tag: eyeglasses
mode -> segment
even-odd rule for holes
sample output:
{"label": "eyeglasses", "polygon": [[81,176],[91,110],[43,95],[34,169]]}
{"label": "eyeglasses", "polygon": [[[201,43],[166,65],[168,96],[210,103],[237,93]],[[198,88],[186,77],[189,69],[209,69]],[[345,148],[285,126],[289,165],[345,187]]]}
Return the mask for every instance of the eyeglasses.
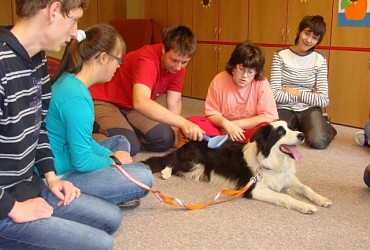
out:
{"label": "eyeglasses", "polygon": [[248,77],[256,75],[257,72],[253,69],[247,68],[241,65],[242,64],[237,64],[239,65],[236,65],[236,69],[241,73],[243,74],[247,74]]}
{"label": "eyeglasses", "polygon": [[100,54],[104,52],[115,59],[119,64],[122,64],[123,63],[123,59],[119,57],[117,57],[105,51],[103,51],[99,53],[95,58],[96,60],[100,55]]}

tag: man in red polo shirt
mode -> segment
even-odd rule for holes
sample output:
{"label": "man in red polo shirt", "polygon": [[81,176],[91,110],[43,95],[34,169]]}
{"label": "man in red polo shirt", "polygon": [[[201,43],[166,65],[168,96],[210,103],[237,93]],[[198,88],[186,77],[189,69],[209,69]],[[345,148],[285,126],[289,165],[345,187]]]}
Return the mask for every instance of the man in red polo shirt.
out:
{"label": "man in red polo shirt", "polygon": [[[122,57],[123,62],[110,82],[95,85],[89,88],[94,101],[95,113],[95,120],[94,133],[99,133],[105,136],[124,135],[129,141],[131,145],[131,156],[135,155],[142,148],[149,151],[160,152],[165,151],[174,146],[178,128],[188,138],[194,140],[202,140],[203,132],[200,127],[181,116],[182,103],[181,96],[186,68],[195,50],[196,44],[193,32],[187,26],[174,26],[165,33],[162,44],[147,45],[138,50],[131,52]],[[166,92],[166,108],[154,101],[159,97]]]}

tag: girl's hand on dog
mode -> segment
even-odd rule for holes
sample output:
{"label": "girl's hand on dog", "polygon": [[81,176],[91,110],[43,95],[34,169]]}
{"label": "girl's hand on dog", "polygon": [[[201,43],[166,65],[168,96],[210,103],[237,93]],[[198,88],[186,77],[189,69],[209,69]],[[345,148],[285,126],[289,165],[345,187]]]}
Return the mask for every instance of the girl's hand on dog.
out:
{"label": "girl's hand on dog", "polygon": [[228,122],[228,123],[224,125],[224,128],[229,137],[232,141],[244,141],[245,139],[244,130],[240,128],[240,127],[235,124],[231,123],[233,122]]}

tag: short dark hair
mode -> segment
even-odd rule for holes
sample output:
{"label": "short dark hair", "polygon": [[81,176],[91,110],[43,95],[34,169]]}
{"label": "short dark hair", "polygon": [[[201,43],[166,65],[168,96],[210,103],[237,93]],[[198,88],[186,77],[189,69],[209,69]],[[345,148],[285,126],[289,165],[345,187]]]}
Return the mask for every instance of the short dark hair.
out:
{"label": "short dark hair", "polygon": [[[298,28],[296,37],[295,42],[296,46],[298,43],[298,41],[300,33],[307,28],[309,28],[309,31],[314,33],[314,35],[319,36],[318,42],[316,45],[319,45],[322,41],[325,35],[326,31],[326,24],[323,17],[319,15],[314,15],[316,16],[305,16],[301,21]],[[315,45],[314,47],[310,50],[314,50]]]}
{"label": "short dark hair", "polygon": [[177,51],[182,55],[188,56],[192,56],[195,51],[196,47],[196,42],[194,34],[191,30],[191,29],[186,26],[181,25],[177,25],[168,29],[165,33],[163,39],[163,44],[166,52],[167,52],[172,49],[176,50]]}
{"label": "short dark hair", "polygon": [[263,76],[264,70],[265,58],[263,50],[259,47],[255,45],[250,41],[244,41],[236,45],[236,46],[232,53],[230,58],[225,67],[225,69],[231,76],[235,67],[239,64],[243,65],[243,67],[247,68],[251,68],[255,69],[256,73],[254,79],[259,79]]}

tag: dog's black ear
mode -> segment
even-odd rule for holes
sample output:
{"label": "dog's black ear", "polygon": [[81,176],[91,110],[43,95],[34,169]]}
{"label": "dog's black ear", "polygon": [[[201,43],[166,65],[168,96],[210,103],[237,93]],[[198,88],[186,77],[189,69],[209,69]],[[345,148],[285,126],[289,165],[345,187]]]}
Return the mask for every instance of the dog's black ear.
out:
{"label": "dog's black ear", "polygon": [[270,148],[268,143],[268,139],[272,129],[272,126],[270,125],[266,125],[261,127],[253,134],[253,135],[250,140],[250,142],[256,142],[258,152],[262,152],[262,154],[267,157],[270,151]]}
{"label": "dog's black ear", "polygon": [[267,137],[271,129],[271,126],[269,125],[265,125],[261,127],[257,129],[257,130],[252,136],[250,140],[250,142],[253,142],[264,138],[268,138]]}

